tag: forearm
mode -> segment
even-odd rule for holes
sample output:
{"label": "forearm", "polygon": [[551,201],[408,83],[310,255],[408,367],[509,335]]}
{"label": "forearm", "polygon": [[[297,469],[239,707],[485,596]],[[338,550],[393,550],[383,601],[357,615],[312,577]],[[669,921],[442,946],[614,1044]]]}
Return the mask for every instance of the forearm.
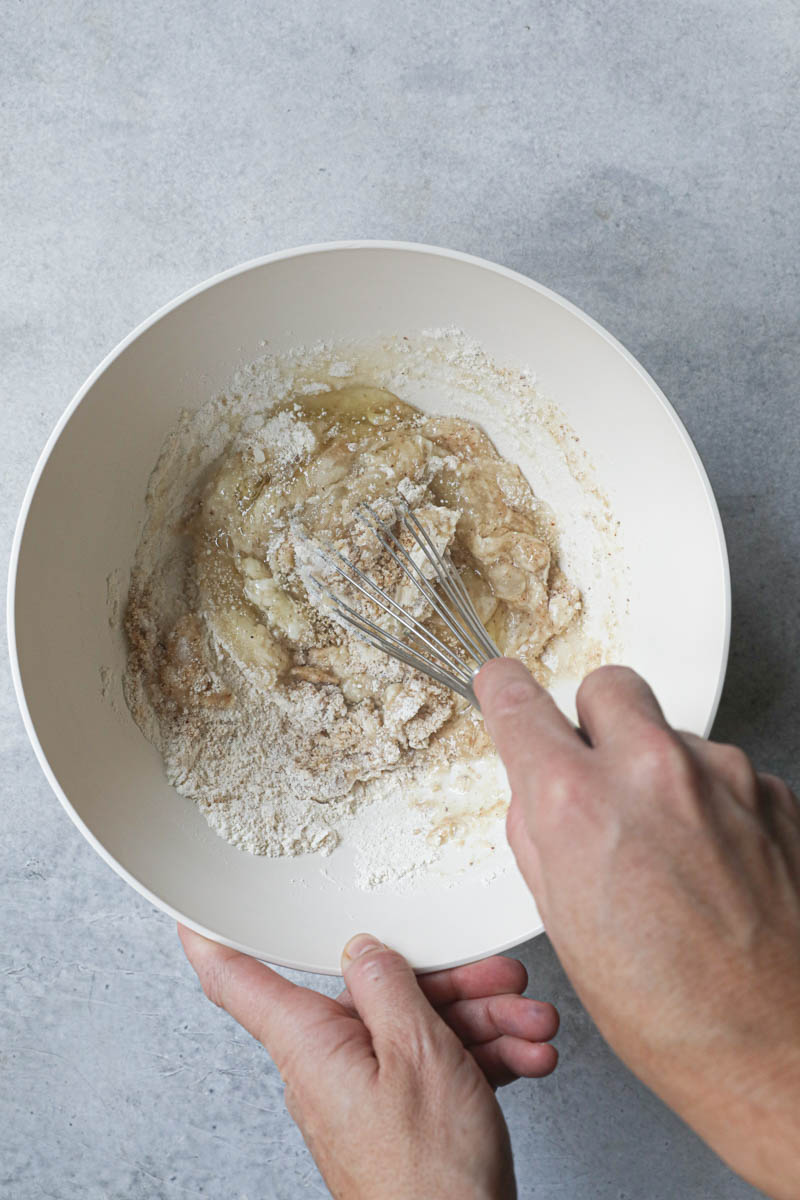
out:
{"label": "forearm", "polygon": [[[658,996],[641,987],[648,1015],[628,1010],[623,1021],[615,1018],[596,994],[583,993],[584,1003],[605,1037],[631,1070],[674,1111],[736,1172],[776,1200],[796,1200],[800,1194],[800,977],[793,973],[790,986],[785,973],[773,978],[765,962],[735,989],[726,989],[724,980],[707,969],[705,994],[695,991],[694,1003],[685,1002],[686,1020],[669,1019],[668,1008],[654,1016]],[[671,980],[662,980],[662,996],[671,986],[687,995],[690,989],[679,985],[681,966],[676,963]],[[682,964],[692,957],[687,945]],[[689,973],[697,979],[700,970],[693,967]],[[765,932],[762,945],[770,940]]]}
{"label": "forearm", "polygon": [[598,1023],[614,1049],[637,1076],[692,1128],[732,1169],[775,1200],[798,1200],[800,1181],[800,1004],[795,1022],[785,1022],[779,1039],[762,1026],[745,1021],[734,1037],[722,1029],[719,1014],[717,1021],[705,1012],[701,1027],[683,1029],[683,1035],[670,1038],[666,1047],[653,1045],[649,1038],[627,1037],[619,1027],[609,1026],[602,1013],[597,1013]]}
{"label": "forearm", "polygon": [[756,1034],[750,1047],[741,1050],[736,1065],[720,1063],[717,1076],[684,1088],[686,1095],[673,1101],[673,1106],[695,1130],[735,1171],[775,1200],[797,1200],[800,1181],[800,1029],[798,1041],[781,1055],[765,1056]]}

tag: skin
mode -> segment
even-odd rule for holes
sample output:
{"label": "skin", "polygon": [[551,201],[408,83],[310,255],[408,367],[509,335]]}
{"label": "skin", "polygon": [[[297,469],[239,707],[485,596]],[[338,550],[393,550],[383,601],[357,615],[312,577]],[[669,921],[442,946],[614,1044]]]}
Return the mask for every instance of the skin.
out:
{"label": "skin", "polygon": [[[777,1200],[797,1198],[800,1165],[800,806],[784,782],[756,772],[742,751],[671,730],[646,682],[627,668],[602,668],[586,678],[578,694],[580,736],[520,663],[502,659],[486,664],[474,683],[484,717],[506,767],[513,794],[506,829],[521,872],[532,890],[557,953],[586,1007],[615,1051],[738,1172]],[[403,959],[366,934],[350,940],[342,960],[346,991],[336,1001],[290,984],[262,964],[182,929],[182,942],[208,996],[238,1020],[268,1049],[286,1082],[286,1102],[336,1200],[516,1196],[509,1138],[492,1089],[519,1076],[542,1076],[554,1069],[557,1016],[552,1006],[521,997],[526,981],[522,965],[503,957],[417,979]]]}
{"label": "skin", "polygon": [[335,1000],[290,983],[263,964],[179,926],[182,943],[208,997],[231,1014],[264,1045],[284,1078],[286,1103],[336,1200],[413,1200],[457,1196],[471,1200],[516,1196],[510,1140],[493,1088],[521,1076],[537,1077],[551,1073],[557,1061],[556,1051],[546,1041],[557,1033],[558,1017],[552,1005],[521,997],[528,978],[520,962],[499,957],[417,979],[405,960],[369,935],[357,935],[346,945],[341,964],[347,989]]}
{"label": "skin", "polygon": [[475,686],[486,721],[506,766],[513,797],[507,821],[508,836],[523,875],[533,891],[552,942],[583,1003],[616,1053],[738,1172],[771,1195],[786,1200],[797,1197],[800,1174],[800,807],[787,786],[775,777],[758,774],[742,751],[671,730],[650,688],[636,673],[621,667],[605,667],[586,678],[576,698],[580,725],[590,744],[580,739],[550,698],[518,663],[499,659],[483,669]]}

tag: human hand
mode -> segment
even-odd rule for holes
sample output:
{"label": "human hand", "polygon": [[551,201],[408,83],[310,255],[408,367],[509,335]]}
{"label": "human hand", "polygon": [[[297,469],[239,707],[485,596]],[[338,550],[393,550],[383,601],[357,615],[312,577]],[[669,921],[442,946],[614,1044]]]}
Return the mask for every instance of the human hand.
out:
{"label": "human hand", "polygon": [[796,1200],[800,1186],[800,806],[786,785],[770,775],[758,775],[742,751],[671,730],[646,682],[626,668],[605,667],[586,677],[576,701],[584,741],[520,663],[497,659],[483,667],[474,684],[486,723],[507,769],[513,796],[507,820],[508,838],[563,965],[601,1032],[630,1067],[745,1177],[775,1197]]}
{"label": "human hand", "polygon": [[557,1032],[558,1016],[552,1005],[521,997],[527,978],[523,965],[503,956],[417,978],[404,959],[365,934],[350,939],[342,959],[346,990],[336,1000],[290,983],[262,963],[179,926],[181,941],[209,999],[225,1009],[265,1046],[284,1079],[286,1102],[335,1200],[414,1200],[507,1198],[516,1196],[510,1141],[493,1089],[521,1076],[540,1077],[554,1070],[558,1054],[547,1042]]}

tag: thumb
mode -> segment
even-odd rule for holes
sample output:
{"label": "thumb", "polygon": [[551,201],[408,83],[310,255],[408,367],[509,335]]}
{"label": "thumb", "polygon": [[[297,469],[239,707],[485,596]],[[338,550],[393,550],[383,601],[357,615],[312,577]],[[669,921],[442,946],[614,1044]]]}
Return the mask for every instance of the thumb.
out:
{"label": "thumb", "polygon": [[473,684],[485,722],[504,764],[512,791],[526,798],[539,782],[575,756],[582,745],[569,721],[560,711],[547,691],[537,683],[527,669],[517,660],[502,658],[488,661],[480,670]]}
{"label": "thumb", "polygon": [[369,934],[357,934],[346,944],[342,956],[342,966],[346,986],[355,1009],[369,1031],[377,1053],[381,1043],[407,1043],[414,1040],[414,1032],[432,1031],[439,1025],[444,1026],[422,992],[412,969],[404,958]]}
{"label": "thumb", "polygon": [[208,998],[226,1011],[265,1047],[282,1073],[285,1063],[292,1057],[302,1059],[297,1053],[298,1046],[307,1046],[309,1055],[318,1054],[321,1029],[339,1036],[329,1021],[323,1023],[319,1018],[330,1015],[328,999],[283,978],[262,962],[206,938],[179,924],[178,931],[185,952]]}

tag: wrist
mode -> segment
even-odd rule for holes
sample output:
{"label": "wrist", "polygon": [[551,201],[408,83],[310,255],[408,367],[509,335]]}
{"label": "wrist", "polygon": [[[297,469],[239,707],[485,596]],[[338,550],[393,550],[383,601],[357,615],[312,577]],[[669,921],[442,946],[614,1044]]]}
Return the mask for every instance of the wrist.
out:
{"label": "wrist", "polygon": [[797,1200],[797,1181],[800,1177],[800,1048],[795,1042],[769,1050],[754,1037],[748,1045],[726,1062],[723,1055],[710,1065],[708,1078],[674,1106],[684,1118],[735,1171],[775,1200]]}
{"label": "wrist", "polygon": [[337,1200],[419,1200],[423,1196],[428,1200],[453,1200],[454,1196],[461,1200],[517,1200],[518,1193],[513,1168],[503,1172],[502,1177],[490,1182],[472,1177],[455,1170],[444,1176],[416,1178],[412,1181],[398,1182],[396,1190],[388,1189],[383,1182],[376,1191],[372,1186],[352,1196],[347,1193],[337,1194]]}

